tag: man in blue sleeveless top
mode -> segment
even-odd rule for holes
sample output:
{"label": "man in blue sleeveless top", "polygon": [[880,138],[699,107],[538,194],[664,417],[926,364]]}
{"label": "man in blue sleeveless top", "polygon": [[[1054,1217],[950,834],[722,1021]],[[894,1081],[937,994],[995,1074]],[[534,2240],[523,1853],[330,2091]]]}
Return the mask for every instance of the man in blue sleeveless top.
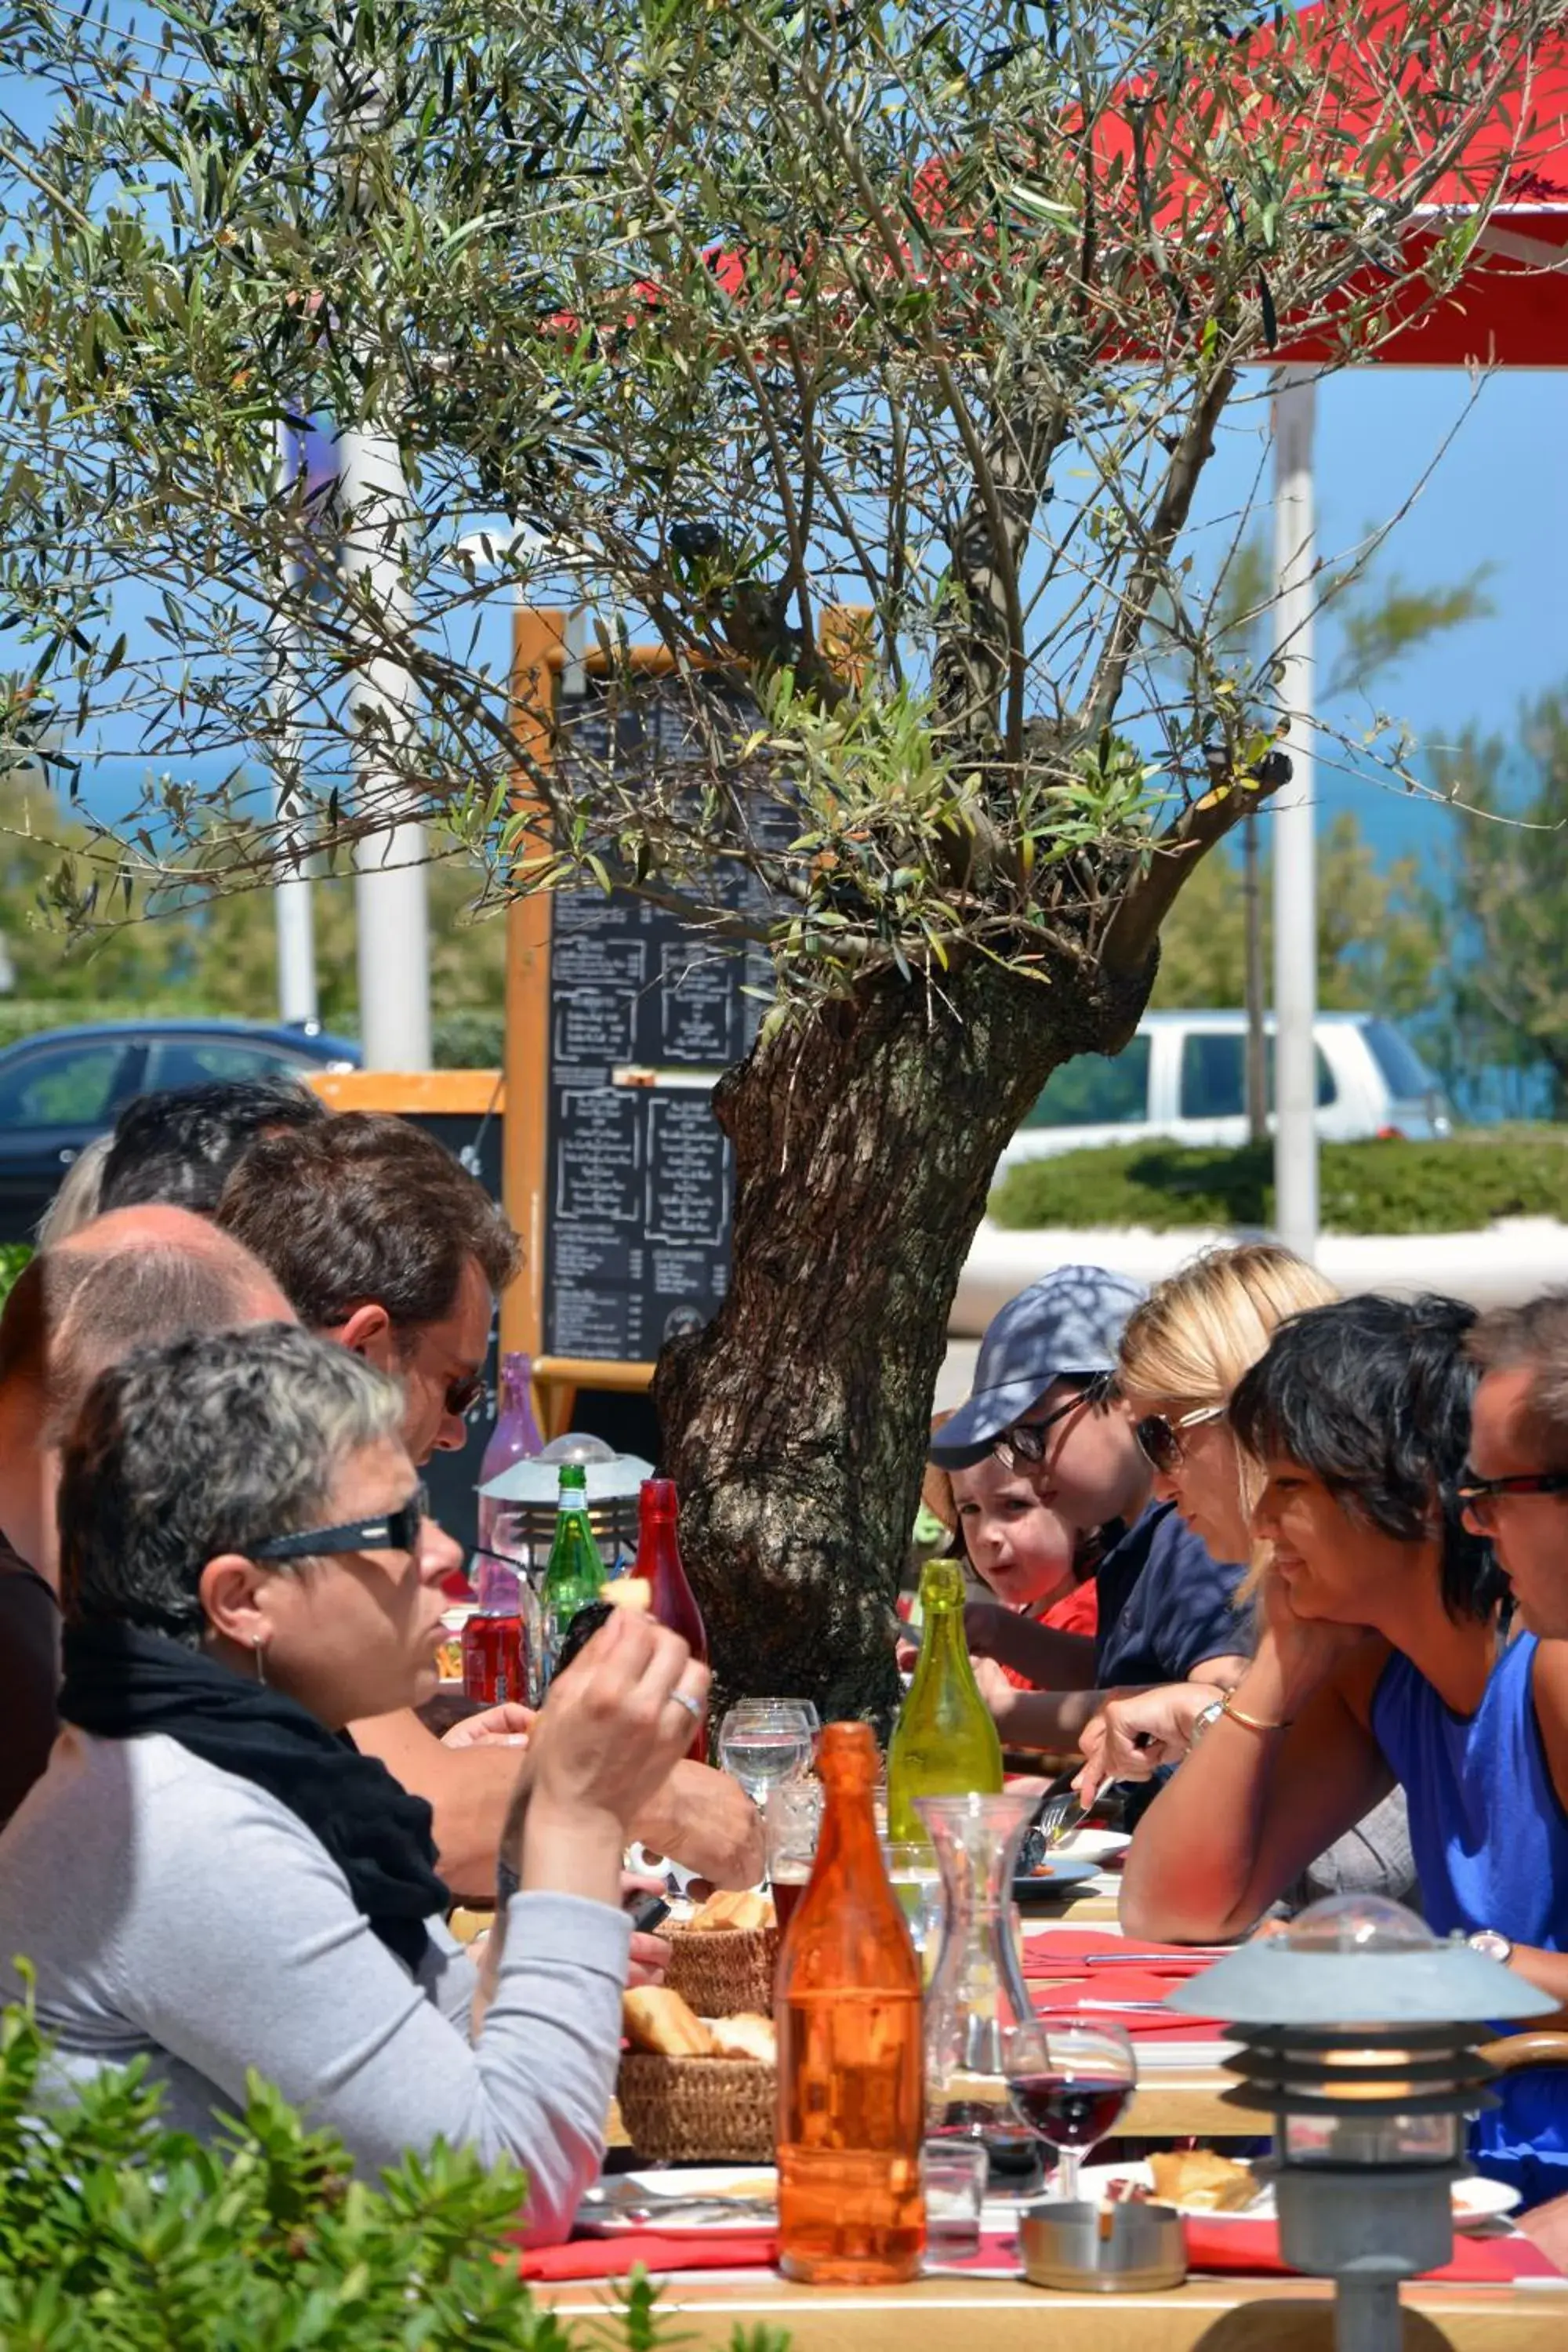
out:
{"label": "man in blue sleeveless top", "polygon": [[1474,1404],[1468,1465],[1459,1489],[1468,1524],[1489,1536],[1524,1626],[1540,1636],[1568,1640],[1568,1293],[1554,1291],[1518,1308],[1500,1309],[1481,1318],[1471,1335],[1469,1353],[1482,1372]]}
{"label": "man in blue sleeveless top", "polygon": [[[1499,1604],[1503,1588],[1483,1535],[1462,1522],[1461,1486],[1486,1507],[1467,1464],[1477,1368],[1468,1353],[1475,1312],[1458,1301],[1358,1298],[1319,1308],[1285,1326],[1231,1400],[1230,1425],[1267,1474],[1254,1525],[1272,1551],[1256,1657],[1227,1708],[1210,1725],[1142,1823],[1125,1865],[1121,1916],[1130,1932],[1194,1941],[1244,1934],[1307,1863],[1398,1782],[1405,1789],[1425,1915],[1437,1934],[1459,1932],[1568,2007],[1568,1643],[1502,1637]],[[1506,2079],[1500,2104],[1477,2124],[1471,2152],[1480,2168],[1515,2183],[1531,2205],[1568,2190],[1568,2070],[1538,2069]]]}

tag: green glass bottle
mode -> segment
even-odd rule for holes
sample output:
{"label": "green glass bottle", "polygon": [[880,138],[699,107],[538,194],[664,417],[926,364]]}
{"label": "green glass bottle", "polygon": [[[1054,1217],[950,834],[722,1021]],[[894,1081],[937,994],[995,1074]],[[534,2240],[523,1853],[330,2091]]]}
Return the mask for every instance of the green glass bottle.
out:
{"label": "green glass bottle", "polygon": [[998,1732],[975,1681],[965,1641],[963,1571],[954,1559],[938,1558],[928,1562],[921,1572],[920,1593],[922,1619],[921,1648],[888,1752],[888,1835],[890,1842],[927,1843],[927,1832],[913,1802],[919,1797],[1001,1792],[1004,1763]]}
{"label": "green glass bottle", "polygon": [[560,1470],[557,1525],[542,1585],[542,1596],[547,1667],[552,1675],[567,1632],[577,1612],[598,1600],[605,1581],[605,1568],[588,1517],[585,1471],[582,1464],[563,1463]]}

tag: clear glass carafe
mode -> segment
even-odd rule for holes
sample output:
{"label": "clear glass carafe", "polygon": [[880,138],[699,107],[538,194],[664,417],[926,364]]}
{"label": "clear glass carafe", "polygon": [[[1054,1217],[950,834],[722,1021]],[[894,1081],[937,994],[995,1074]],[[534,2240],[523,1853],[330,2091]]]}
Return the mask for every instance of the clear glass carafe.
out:
{"label": "clear glass carafe", "polygon": [[942,1877],[944,1916],[941,1946],[926,1998],[925,2021],[928,2128],[932,2136],[975,2138],[986,2146],[991,2192],[1035,2194],[1044,2177],[1038,2144],[1011,2103],[1005,2063],[1007,2034],[1034,2015],[1014,1934],[1013,1883],[1019,1847],[1038,1801],[1032,1795],[1002,1793],[916,1799],[931,1835]]}

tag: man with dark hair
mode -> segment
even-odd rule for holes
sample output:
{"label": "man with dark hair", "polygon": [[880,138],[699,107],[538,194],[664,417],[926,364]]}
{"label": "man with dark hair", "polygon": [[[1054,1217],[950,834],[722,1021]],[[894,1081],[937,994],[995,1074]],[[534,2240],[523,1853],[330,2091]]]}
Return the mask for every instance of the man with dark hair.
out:
{"label": "man with dark hair", "polygon": [[[1189,1941],[1243,1934],[1310,1862],[1398,1783],[1405,1789],[1425,1915],[1437,1935],[1459,1933],[1564,2006],[1568,1994],[1568,1647],[1526,1635],[1504,1644],[1498,1620],[1499,1580],[1485,1540],[1462,1524],[1459,1498],[1477,1372],[1469,1353],[1475,1311],[1455,1300],[1361,1297],[1317,1308],[1286,1324],[1233,1395],[1230,1426],[1266,1475],[1253,1526],[1271,1549],[1256,1659],[1237,1687],[1199,1727],[1188,1756],[1142,1822],[1125,1864],[1121,1911],[1130,1932]],[[1481,2120],[1471,2149],[1482,2169],[1516,2183],[1531,2204],[1568,2187],[1568,2079],[1530,2072],[1508,2079],[1500,2107]]]}
{"label": "man with dark hair", "polygon": [[43,1770],[58,1727],[58,1622],[55,1498],[59,1472],[58,1439],[98,1373],[139,1345],[273,1319],[292,1320],[291,1310],[274,1281],[242,1245],[186,1211],[159,1205],[122,1211],[102,1218],[32,1260],[16,1282],[0,1319],[0,1826]]}
{"label": "man with dark hair", "polygon": [[480,1391],[494,1300],[519,1270],[520,1244],[501,1209],[448,1150],[412,1122],[392,1116],[346,1112],[303,1131],[260,1136],[235,1167],[216,1208],[216,1219],[271,1268],[307,1328],[337,1340],[402,1380],[406,1401],[405,1443],[417,1464],[439,1449],[459,1450],[468,1438],[467,1417]]}
{"label": "man with dark hair", "polygon": [[210,1214],[232,1168],[258,1136],[293,1131],[324,1123],[329,1115],[321,1098],[297,1081],[279,1076],[151,1093],[133,1098],[121,1113],[103,1162],[98,1204],[100,1212],[148,1202],[163,1202]]}
{"label": "man with dark hair", "polygon": [[1468,1523],[1489,1538],[1524,1625],[1540,1635],[1568,1640],[1568,1292],[1555,1291],[1518,1307],[1496,1310],[1481,1318],[1470,1336],[1470,1356],[1482,1373],[1475,1398],[1468,1458],[1458,1489]]}
{"label": "man with dark hair", "polygon": [[[467,1441],[466,1417],[479,1392],[495,1297],[517,1273],[521,1246],[502,1211],[450,1152],[414,1124],[395,1117],[348,1112],[303,1132],[259,1139],[232,1173],[218,1207],[217,1220],[270,1268],[307,1328],[341,1343],[401,1380],[405,1399],[404,1441],[416,1465]],[[454,1748],[436,1738],[411,1710],[353,1727],[355,1741],[433,1806],[443,1874],[461,1893],[488,1894],[515,1779],[515,1751],[489,1743]],[[763,1869],[762,1842],[757,1812],[735,1781],[701,1765],[687,1765],[669,1776],[661,1805],[642,1824],[645,1843],[726,1885],[751,1885]]]}

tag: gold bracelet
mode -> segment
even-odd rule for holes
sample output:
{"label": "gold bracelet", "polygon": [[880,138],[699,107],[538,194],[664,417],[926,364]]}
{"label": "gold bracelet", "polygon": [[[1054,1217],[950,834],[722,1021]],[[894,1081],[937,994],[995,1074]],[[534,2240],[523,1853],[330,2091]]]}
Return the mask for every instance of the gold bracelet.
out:
{"label": "gold bracelet", "polygon": [[1227,1692],[1222,1703],[1221,1713],[1247,1729],[1259,1734],[1280,1731],[1292,1727],[1294,1718],[1276,1722],[1267,1721],[1248,1715],[1234,1703],[1234,1695]]}

